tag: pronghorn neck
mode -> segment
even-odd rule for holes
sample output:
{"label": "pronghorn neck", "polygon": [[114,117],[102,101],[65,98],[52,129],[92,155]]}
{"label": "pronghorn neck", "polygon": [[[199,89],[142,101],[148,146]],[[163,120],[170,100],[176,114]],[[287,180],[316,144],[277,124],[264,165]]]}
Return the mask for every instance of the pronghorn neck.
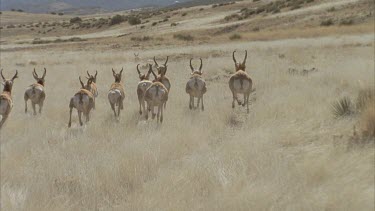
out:
{"label": "pronghorn neck", "polygon": [[45,84],[44,80],[39,80],[38,79],[37,84],[44,86]]}

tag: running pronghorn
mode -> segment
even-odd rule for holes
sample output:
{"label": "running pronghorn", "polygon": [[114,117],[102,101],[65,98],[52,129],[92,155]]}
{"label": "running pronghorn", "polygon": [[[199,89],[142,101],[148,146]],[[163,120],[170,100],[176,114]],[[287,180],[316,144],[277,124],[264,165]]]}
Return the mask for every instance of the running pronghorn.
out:
{"label": "running pronghorn", "polygon": [[13,85],[15,79],[18,78],[18,73],[17,69],[16,72],[12,79],[5,79],[4,75],[3,77],[2,69],[0,70],[0,74],[3,80],[3,84],[4,88],[2,93],[0,96],[0,114],[2,117],[0,124],[0,130],[7,119],[11,111],[13,106],[13,102],[11,94]]}
{"label": "running pronghorn", "polygon": [[[96,71],[95,75],[91,75],[88,70],[87,73],[88,77],[85,77],[89,80],[91,79],[92,82],[90,86],[91,86],[90,90],[92,93],[94,97],[94,103],[95,101],[95,100],[98,96],[98,92],[96,83],[97,79],[98,72]],[[96,107],[92,108],[95,109],[95,108]]]}
{"label": "running pronghorn", "polygon": [[29,86],[26,90],[24,95],[25,107],[25,113],[27,113],[28,109],[27,104],[29,99],[31,101],[33,110],[33,114],[35,115],[37,114],[36,109],[36,105],[40,106],[39,107],[39,113],[41,114],[44,103],[45,97],[46,97],[45,90],[45,84],[46,68],[44,68],[44,72],[42,77],[39,77],[34,67],[34,71],[32,73],[33,76],[36,81],[37,82]]}
{"label": "running pronghorn", "polygon": [[[235,56],[235,50],[233,53],[233,60],[235,64],[235,68],[236,72],[230,78],[229,82],[229,86],[232,92],[233,96],[232,108],[236,107],[235,106],[235,102],[237,99],[238,104],[243,106],[247,105],[247,113],[249,113],[249,97],[252,91],[252,80],[249,76],[245,71],[246,67],[247,51],[245,51],[245,57],[242,63],[237,63]],[[244,102],[242,103],[238,98],[237,94],[243,94],[244,96]]]}
{"label": "running pronghorn", "polygon": [[[112,69],[113,75],[114,79],[115,77],[115,82],[112,84],[108,94],[108,99],[115,116],[115,117],[119,117],[120,115],[120,110],[123,110],[123,101],[125,98],[125,94],[123,85],[121,83],[123,69],[123,67],[119,73],[116,73],[114,69]],[[115,105],[116,107],[116,105],[118,106],[118,111],[116,115]]]}
{"label": "running pronghorn", "polygon": [[70,116],[68,126],[70,129],[71,125],[71,119],[73,108],[76,108],[78,113],[79,121],[79,122],[81,126],[83,125],[81,117],[82,113],[83,113],[86,118],[87,123],[90,119],[90,112],[94,107],[95,106],[94,97],[91,91],[90,92],[92,80],[90,78],[85,86],[83,82],[82,81],[80,76],[79,80],[81,84],[81,89],[71,98],[69,106],[70,110]]}
{"label": "running pronghorn", "polygon": [[168,91],[166,87],[160,82],[160,77],[157,76],[153,71],[151,65],[150,66],[150,70],[153,75],[154,75],[155,79],[152,84],[146,91],[145,96],[144,98],[147,103],[148,110],[146,113],[146,119],[148,119],[148,114],[150,110],[152,114],[152,119],[154,119],[156,115],[155,114],[154,107],[158,106],[157,118],[157,122],[163,122],[163,104],[164,106],[168,99]]}
{"label": "running pronghorn", "polygon": [[139,112],[141,116],[142,114],[147,112],[146,109],[144,97],[146,91],[152,84],[152,83],[149,79],[151,73],[152,67],[152,65],[149,65],[149,69],[147,73],[148,74],[142,74],[139,68],[139,63],[137,66],[137,70],[139,77],[140,81],[138,84],[137,89],[137,93],[140,107],[138,108],[140,109]]}
{"label": "running pronghorn", "polygon": [[190,67],[192,72],[189,80],[186,85],[186,93],[190,95],[189,108],[191,109],[195,108],[194,102],[194,98],[198,98],[197,108],[199,108],[200,101],[202,101],[201,109],[204,110],[203,96],[206,92],[207,90],[205,81],[202,76],[203,72],[202,71],[203,63],[202,59],[200,59],[201,63],[199,69],[194,69],[192,62],[193,58],[190,61]]}
{"label": "running pronghorn", "polygon": [[[159,65],[157,62],[155,56],[154,59],[155,67],[156,67],[158,74],[158,81],[161,82],[167,89],[169,93],[170,91],[171,86],[170,81],[166,75],[167,69],[167,65],[169,57],[167,55],[167,58],[164,64],[163,65]],[[166,102],[165,101],[164,108],[166,108]]]}

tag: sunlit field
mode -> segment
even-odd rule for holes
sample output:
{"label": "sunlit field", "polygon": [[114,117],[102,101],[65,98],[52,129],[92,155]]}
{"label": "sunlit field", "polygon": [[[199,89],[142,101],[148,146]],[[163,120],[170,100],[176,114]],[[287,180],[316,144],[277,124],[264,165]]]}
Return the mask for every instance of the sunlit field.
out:
{"label": "sunlit field", "polygon": [[[355,100],[361,90],[374,87],[374,67],[373,34],[365,35],[258,42],[244,42],[179,48],[175,47],[141,51],[143,65],[155,55],[161,60],[170,55],[168,73],[172,86],[162,125],[139,116],[136,86],[139,81],[132,51],[125,50],[99,51],[79,51],[75,49],[1,52],[1,63],[6,77],[10,77],[17,68],[20,76],[15,82],[13,91],[14,107],[8,120],[1,131],[1,210],[374,210],[374,144],[352,144],[353,126],[359,133],[362,129],[361,113],[336,119],[332,112],[332,104],[342,97],[347,96]],[[69,100],[80,87],[78,76],[85,76],[87,70],[99,72],[97,81],[99,93],[90,122],[81,128],[78,123],[77,112],[73,110],[73,126],[68,130]],[[254,81],[255,92],[251,96],[250,114],[242,107],[231,108],[232,97],[228,85],[229,76],[235,71],[231,55],[234,49],[238,50],[237,58],[242,60],[245,48],[249,52],[247,71]],[[208,90],[205,96],[205,111],[188,109],[189,98],[185,91],[185,85],[190,76],[189,61],[191,56],[203,59],[203,70]],[[42,115],[33,116],[29,105],[29,113],[25,115],[23,96],[25,88],[34,82],[31,73],[34,66],[29,62],[36,62],[37,71],[41,72],[43,67],[47,67],[46,86],[47,97]],[[119,70],[124,66],[123,81],[126,92],[124,108],[119,122],[115,121],[107,99],[107,93],[113,80],[111,69]],[[318,70],[307,74],[290,74],[289,67],[300,70],[314,68]]]}

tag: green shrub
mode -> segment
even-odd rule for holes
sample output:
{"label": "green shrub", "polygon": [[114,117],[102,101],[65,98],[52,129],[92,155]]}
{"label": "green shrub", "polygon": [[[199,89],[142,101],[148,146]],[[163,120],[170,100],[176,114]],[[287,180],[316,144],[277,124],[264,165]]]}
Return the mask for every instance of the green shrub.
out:
{"label": "green shrub", "polygon": [[194,39],[194,37],[188,34],[175,34],[174,37],[175,39],[187,41],[193,41]]}
{"label": "green shrub", "polygon": [[82,19],[79,17],[75,17],[70,19],[70,23],[72,23],[73,24],[82,22]]}
{"label": "green shrub", "polygon": [[242,36],[238,34],[234,34],[230,36],[229,39],[232,40],[238,40],[242,38]]}
{"label": "green shrub", "polygon": [[320,25],[323,26],[330,26],[334,24],[333,20],[332,19],[329,19],[322,21]]}
{"label": "green shrub", "polygon": [[109,25],[114,25],[119,24],[125,21],[124,17],[121,15],[116,15],[112,17],[109,23]]}
{"label": "green shrub", "polygon": [[134,16],[130,16],[128,19],[128,23],[131,25],[136,25],[141,24],[141,19],[138,17]]}

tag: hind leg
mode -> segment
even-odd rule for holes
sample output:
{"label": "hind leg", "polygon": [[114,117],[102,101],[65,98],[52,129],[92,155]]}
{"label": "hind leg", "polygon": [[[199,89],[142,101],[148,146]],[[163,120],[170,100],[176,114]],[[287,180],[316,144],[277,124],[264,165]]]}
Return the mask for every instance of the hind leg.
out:
{"label": "hind leg", "polygon": [[26,114],[28,109],[27,106],[27,102],[29,98],[28,98],[27,94],[24,95],[25,107],[25,112]]}
{"label": "hind leg", "polygon": [[237,96],[232,90],[233,99],[232,104],[232,108],[235,108],[235,102],[237,98]]}
{"label": "hind leg", "polygon": [[84,125],[83,124],[82,119],[82,112],[80,111],[78,111],[78,114],[80,126]]}
{"label": "hind leg", "polygon": [[110,104],[116,118],[117,115],[116,114],[115,108],[115,104],[111,104],[113,103]]}
{"label": "hind leg", "polygon": [[157,117],[157,122],[159,122],[160,118],[161,109],[163,106],[164,105],[160,105],[158,106]]}
{"label": "hind leg", "polygon": [[34,115],[38,114],[36,112],[36,105],[33,101],[32,103],[33,112],[33,116]]}
{"label": "hind leg", "polygon": [[199,96],[197,102],[198,100],[197,105],[196,109],[197,107],[199,110],[199,107],[201,99]]}
{"label": "hind leg", "polygon": [[142,111],[142,105],[143,107],[142,103],[143,105],[142,99],[139,99],[139,113],[141,116],[143,112]]}
{"label": "hind leg", "polygon": [[161,105],[161,110],[160,123],[164,122],[163,121],[163,107]]}
{"label": "hind leg", "polygon": [[192,97],[193,98],[190,94],[189,103],[189,108],[191,111],[193,107],[192,103],[193,101]]}
{"label": "hind leg", "polygon": [[246,101],[247,107],[247,113],[249,113],[249,100],[250,92],[249,94],[248,92]]}
{"label": "hind leg", "polygon": [[44,103],[45,102],[40,102],[39,105],[39,114],[43,113],[42,112],[43,107]]}
{"label": "hind leg", "polygon": [[4,115],[3,114],[2,119],[0,123],[0,130],[7,119],[8,117],[8,115]]}
{"label": "hind leg", "polygon": [[242,104],[242,105],[244,108],[247,103],[247,94],[245,93],[243,97],[244,99],[243,103]]}
{"label": "hind leg", "polygon": [[70,107],[70,116],[68,126],[70,129],[71,125],[71,120],[73,107]]}
{"label": "hind leg", "polygon": [[120,115],[121,108],[123,108],[122,103],[122,101],[120,100],[118,108],[117,116],[119,117]]}
{"label": "hind leg", "polygon": [[204,105],[203,94],[201,97],[202,104],[201,107],[202,111],[204,111]]}

